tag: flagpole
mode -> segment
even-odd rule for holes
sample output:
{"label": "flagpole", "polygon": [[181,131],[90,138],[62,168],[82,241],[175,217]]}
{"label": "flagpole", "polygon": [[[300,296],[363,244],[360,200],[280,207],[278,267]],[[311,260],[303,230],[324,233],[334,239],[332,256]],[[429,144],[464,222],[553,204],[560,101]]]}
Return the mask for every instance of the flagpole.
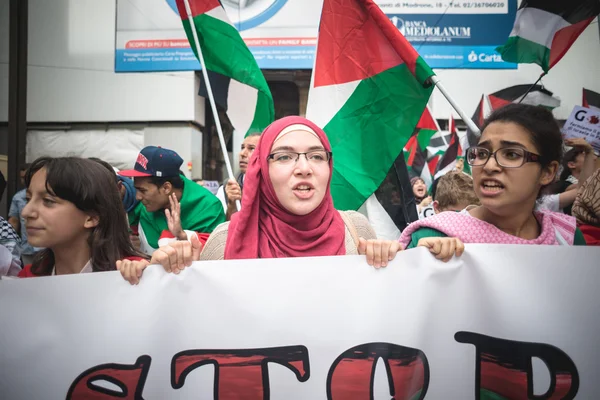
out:
{"label": "flagpole", "polygon": [[[229,179],[235,179],[232,167],[228,155],[217,108],[204,59],[196,29],[195,22],[192,16],[191,8],[189,4],[189,0],[184,0],[187,17],[190,22],[192,32],[195,44],[196,52],[201,65],[201,68],[206,86],[210,104],[220,143]],[[240,201],[236,199],[236,209],[239,211],[241,207]]]}
{"label": "flagpole", "polygon": [[475,135],[479,137],[481,135],[480,131],[470,117],[468,117],[460,107],[449,94],[446,89],[442,84],[440,80],[436,75],[432,75],[430,79],[431,79],[432,83],[437,87],[444,96],[468,127]]}
{"label": "flagpole", "polygon": [[541,80],[546,74],[546,72],[543,72],[539,77],[535,83],[529,87],[525,94],[524,94],[518,102],[519,105],[533,89]]}

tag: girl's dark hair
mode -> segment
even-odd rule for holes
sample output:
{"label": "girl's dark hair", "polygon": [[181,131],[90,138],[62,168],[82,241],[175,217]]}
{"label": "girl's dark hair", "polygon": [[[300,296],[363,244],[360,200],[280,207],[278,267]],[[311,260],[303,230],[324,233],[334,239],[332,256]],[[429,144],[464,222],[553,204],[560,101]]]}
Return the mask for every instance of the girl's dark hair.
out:
{"label": "girl's dark hair", "polygon": [[572,174],[570,169],[567,163],[575,161],[575,160],[579,154],[584,153],[583,149],[575,147],[565,153],[562,162],[562,171],[560,177],[560,181],[564,181]]}
{"label": "girl's dark hair", "polygon": [[551,162],[555,161],[560,162],[562,158],[563,146],[563,140],[560,128],[551,111],[543,107],[524,104],[510,104],[494,111],[485,121],[481,130],[482,132],[491,124],[495,122],[511,122],[519,125],[529,132],[531,139],[539,153],[542,167],[547,167]]}
{"label": "girl's dark hair", "polygon": [[[99,219],[98,225],[92,229],[88,239],[88,244],[90,248],[92,268],[94,272],[116,270],[116,260],[131,256],[146,257],[134,249],[129,237],[126,215],[114,178],[104,166],[92,160],[74,157],[64,157],[58,158],[42,157],[33,162],[28,170],[25,179],[28,188],[34,174],[42,169],[46,169],[46,190],[56,196],[72,203],[81,211],[97,215]],[[34,275],[50,275],[55,263],[53,251],[49,249],[44,249],[35,256],[31,270]]]}

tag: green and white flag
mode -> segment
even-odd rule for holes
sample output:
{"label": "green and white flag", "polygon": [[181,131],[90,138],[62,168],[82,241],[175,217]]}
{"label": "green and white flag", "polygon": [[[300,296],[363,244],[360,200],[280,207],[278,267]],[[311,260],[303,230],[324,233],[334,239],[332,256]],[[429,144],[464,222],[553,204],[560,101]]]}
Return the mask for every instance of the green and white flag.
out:
{"label": "green and white flag", "polygon": [[600,1],[596,0],[522,0],[513,29],[506,44],[495,49],[502,55],[504,61],[518,63],[535,63],[541,66],[544,71],[548,72],[566,53],[579,36],[600,12]]}
{"label": "green and white flag", "polygon": [[434,73],[389,19],[372,0],[324,0],[316,56],[307,109],[307,117],[323,128],[331,142],[334,160],[334,168],[331,191],[336,208],[343,210],[356,210],[374,193],[386,176],[393,162],[402,152],[404,146],[410,138],[427,104],[433,88],[429,84],[429,79]]}
{"label": "green and white flag", "polygon": [[[191,10],[191,14],[209,75],[216,101],[226,110],[231,123],[236,130],[242,132],[254,132],[264,130],[274,119],[274,109],[272,96],[263,74],[250,51],[237,30],[229,20],[219,0],[188,0]],[[176,0],[177,7],[190,45],[197,57],[191,22],[186,11],[184,0]]]}

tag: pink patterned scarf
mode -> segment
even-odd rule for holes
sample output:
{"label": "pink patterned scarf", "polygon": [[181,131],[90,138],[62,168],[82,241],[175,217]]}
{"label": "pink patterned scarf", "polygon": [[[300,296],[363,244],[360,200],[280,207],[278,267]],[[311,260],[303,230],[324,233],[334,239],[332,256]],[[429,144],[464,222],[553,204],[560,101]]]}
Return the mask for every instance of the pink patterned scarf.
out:
{"label": "pink patterned scarf", "polygon": [[457,237],[465,243],[516,244],[543,245],[556,245],[560,244],[573,245],[576,226],[576,219],[564,214],[547,211],[533,212],[542,228],[541,233],[537,239],[527,240],[505,233],[493,225],[473,217],[466,209],[460,212],[445,212],[414,222],[403,231],[399,241],[406,248],[411,241],[411,235],[421,228],[431,228],[439,231],[450,237]]}

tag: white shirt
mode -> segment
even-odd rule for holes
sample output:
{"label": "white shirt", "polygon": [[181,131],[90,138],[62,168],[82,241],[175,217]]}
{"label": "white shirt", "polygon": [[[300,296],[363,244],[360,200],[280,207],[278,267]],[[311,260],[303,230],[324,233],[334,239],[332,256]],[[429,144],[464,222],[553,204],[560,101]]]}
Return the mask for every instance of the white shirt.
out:
{"label": "white shirt", "polygon": [[554,194],[550,195],[546,195],[537,200],[535,210],[546,210],[554,212],[562,212],[559,207],[559,194]]}
{"label": "white shirt", "polygon": [[[79,273],[89,273],[93,272],[93,271],[91,263],[91,258],[85,265]],[[56,275],[55,267],[53,267],[51,274],[52,276]]]}

